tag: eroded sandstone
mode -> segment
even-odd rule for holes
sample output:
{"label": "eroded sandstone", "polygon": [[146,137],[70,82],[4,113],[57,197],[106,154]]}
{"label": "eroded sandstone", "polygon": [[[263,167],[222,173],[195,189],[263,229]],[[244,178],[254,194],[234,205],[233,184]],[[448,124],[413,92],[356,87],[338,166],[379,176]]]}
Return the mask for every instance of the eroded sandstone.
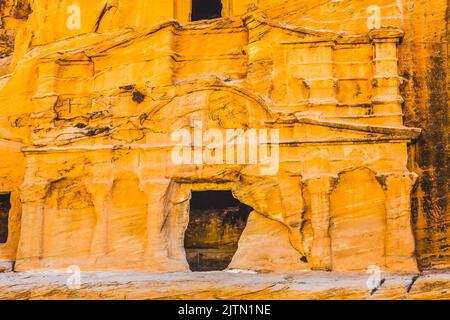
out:
{"label": "eroded sandstone", "polygon": [[[0,259],[15,263],[16,271],[60,269],[74,264],[86,271],[112,271],[189,272],[184,241],[190,217],[190,202],[192,191],[231,190],[236,199],[253,209],[229,268],[265,272],[281,272],[305,270],[340,271],[363,271],[374,265],[391,272],[418,273],[419,266],[434,264],[425,255],[437,245],[442,252],[435,263],[445,268],[447,235],[444,213],[436,215],[440,245],[420,242],[430,236],[412,199],[417,194],[416,181],[422,178],[410,151],[422,130],[404,125],[405,48],[403,38],[413,43],[404,19],[406,9],[393,1],[376,1],[386,17],[379,28],[367,29],[367,5],[363,2],[342,1],[315,7],[305,1],[224,1],[220,19],[189,22],[189,2],[176,1],[161,5],[143,1],[80,1],[81,29],[66,29],[68,1],[31,1],[28,22],[14,29],[16,49],[12,58],[11,43],[2,46],[9,50],[0,63],[0,77],[1,151],[5,158],[1,168],[0,192],[11,193],[10,236],[0,251]],[[170,135],[181,128],[193,132],[199,122],[205,130],[217,130],[225,136],[226,129],[279,130],[280,141],[268,145],[271,152],[280,151],[276,174],[262,174],[263,163],[175,164],[170,154],[175,145]],[[24,4],[8,4],[4,8],[29,8]],[[199,147],[188,145],[192,153]]]}

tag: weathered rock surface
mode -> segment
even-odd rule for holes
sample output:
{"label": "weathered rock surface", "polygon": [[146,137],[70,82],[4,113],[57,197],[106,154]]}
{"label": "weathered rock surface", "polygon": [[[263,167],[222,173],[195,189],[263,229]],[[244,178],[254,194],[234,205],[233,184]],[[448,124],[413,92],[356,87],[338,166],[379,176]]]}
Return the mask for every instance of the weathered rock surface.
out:
{"label": "weathered rock surface", "polygon": [[384,283],[375,290],[369,290],[367,286],[368,275],[353,273],[333,273],[315,272],[272,274],[235,274],[215,272],[211,273],[169,274],[111,273],[82,273],[80,287],[67,286],[68,274],[60,273],[40,273],[8,274],[0,277],[0,299],[81,299],[85,300],[98,299],[128,299],[132,300],[165,299],[203,299],[262,300],[266,299],[281,300],[308,300],[312,299],[339,300],[359,299],[370,300],[401,299],[410,300],[419,299],[448,300],[450,296],[450,278],[448,274],[431,273],[420,276],[383,274]]}
{"label": "weathered rock surface", "polygon": [[286,272],[309,269],[306,263],[301,261],[302,254],[295,250],[290,243],[289,234],[289,229],[279,222],[266,218],[255,212],[252,212],[247,223],[247,226],[242,235],[239,247],[228,269],[247,270],[251,270],[259,272],[271,272],[275,271],[282,272]]}
{"label": "weathered rock surface", "polygon": [[10,261],[1,261],[0,259],[0,273],[12,272],[13,270],[13,263]]}
{"label": "weathered rock surface", "polygon": [[402,94],[405,98],[405,123],[414,126],[418,125],[424,129],[421,137],[417,144],[412,148],[411,153],[415,155],[410,167],[419,174],[418,186],[413,195],[413,220],[415,227],[418,260],[422,268],[436,268],[445,269],[450,267],[450,210],[448,206],[449,186],[449,148],[448,143],[449,121],[448,113],[450,102],[449,32],[450,20],[449,16],[450,4],[445,0],[431,1],[421,0],[411,1],[403,1],[404,24],[405,36],[404,43],[400,48],[400,64],[401,74],[406,80]]}
{"label": "weathered rock surface", "polygon": [[16,35],[20,33],[26,22],[30,13],[31,13],[30,1],[26,0],[2,0],[0,3],[0,78],[11,70],[9,69],[12,59],[12,55],[14,51],[14,43]]}
{"label": "weathered rock surface", "polygon": [[[53,269],[79,264],[83,270],[188,271],[183,240],[189,220],[190,193],[197,190],[232,190],[236,198],[254,209],[230,268],[263,271],[321,270],[363,271],[373,264],[390,271],[413,273],[420,269],[449,267],[449,228],[446,143],[448,95],[447,74],[445,1],[437,1],[428,7],[427,1],[334,1],[319,5],[311,1],[224,1],[223,19],[190,23],[186,1],[79,1],[80,28],[67,28],[68,7],[73,1],[0,1],[0,153],[4,159],[0,167],[0,193],[11,193],[10,236],[6,244],[0,247],[0,260],[17,261],[16,270]],[[278,128],[281,136],[279,172],[275,175],[260,174],[261,165],[174,165],[169,158],[170,134],[177,129],[193,130],[200,120],[206,129]],[[381,29],[367,29],[368,5],[380,7]],[[408,125],[426,128],[418,146],[413,146],[421,131],[404,126],[404,111]],[[257,250],[269,246],[275,250]]]}

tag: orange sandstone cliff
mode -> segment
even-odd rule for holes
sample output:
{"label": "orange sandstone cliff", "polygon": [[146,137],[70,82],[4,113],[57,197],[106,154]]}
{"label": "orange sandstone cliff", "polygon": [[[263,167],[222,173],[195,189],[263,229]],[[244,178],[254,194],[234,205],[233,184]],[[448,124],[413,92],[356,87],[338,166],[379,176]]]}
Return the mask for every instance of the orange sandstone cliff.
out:
{"label": "orange sandstone cliff", "polygon": [[[450,215],[448,209],[448,158],[447,143],[449,91],[448,44],[448,1],[404,0],[342,1],[222,0],[220,19],[191,21],[192,1],[130,1],[124,0],[0,1],[0,193],[10,195],[8,240],[0,248],[0,260],[15,263],[16,270],[50,269],[75,264],[89,270],[189,271],[182,239],[189,222],[189,202],[193,192],[230,189],[240,202],[253,208],[229,267],[263,272],[302,270],[364,271],[372,264],[395,272],[450,268]],[[192,128],[192,122],[202,120],[208,128],[279,128],[282,138],[280,173],[269,178],[255,173],[257,166],[187,166],[180,169],[168,164],[167,154],[156,147],[167,143],[171,129]],[[267,253],[254,250],[257,245],[274,249]],[[226,220],[211,219],[219,224]]]}

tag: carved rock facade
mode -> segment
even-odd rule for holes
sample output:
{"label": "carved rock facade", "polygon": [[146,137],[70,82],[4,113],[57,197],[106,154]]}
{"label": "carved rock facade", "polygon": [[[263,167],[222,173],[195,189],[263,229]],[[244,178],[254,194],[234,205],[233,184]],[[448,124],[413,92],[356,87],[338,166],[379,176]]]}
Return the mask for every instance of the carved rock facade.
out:
{"label": "carved rock facade", "polygon": [[[1,152],[14,161],[2,171],[2,189],[13,194],[9,241],[0,252],[5,261],[15,261],[15,270],[56,269],[78,264],[84,270],[131,270],[161,272],[188,271],[183,235],[189,223],[189,201],[193,191],[231,190],[236,198],[253,209],[230,267],[267,272],[304,270],[363,271],[372,265],[394,272],[417,272],[415,246],[411,220],[411,195],[417,176],[408,169],[408,146],[419,137],[420,129],[405,127],[403,123],[401,83],[398,66],[398,48],[404,32],[395,27],[385,27],[362,34],[345,34],[295,26],[255,10],[242,15],[231,15],[220,19],[183,24],[173,21],[157,23],[152,27],[134,30],[120,28],[113,31],[83,34],[57,42],[53,39],[34,49],[22,58],[11,75],[0,86],[3,118]],[[205,130],[217,130],[226,136],[226,129],[279,130],[280,140],[275,143],[259,142],[259,150],[269,146],[269,153],[280,152],[277,173],[265,173],[266,163],[237,164],[174,164],[172,155],[175,144],[171,135],[181,129],[194,132],[199,122]],[[203,146],[188,145],[187,149],[195,153]],[[30,21],[40,20],[37,13]],[[16,169],[22,163],[23,173]]]}

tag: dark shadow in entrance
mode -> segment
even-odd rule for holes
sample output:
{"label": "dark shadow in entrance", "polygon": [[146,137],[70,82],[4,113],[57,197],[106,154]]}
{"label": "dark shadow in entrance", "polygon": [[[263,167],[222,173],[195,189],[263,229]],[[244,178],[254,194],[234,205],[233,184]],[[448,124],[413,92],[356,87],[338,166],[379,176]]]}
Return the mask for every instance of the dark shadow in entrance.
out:
{"label": "dark shadow in entrance", "polygon": [[11,194],[7,193],[9,194],[0,194],[0,244],[3,244],[7,242],[9,230],[8,226],[9,220],[9,214],[11,207]]}
{"label": "dark shadow in entrance", "polygon": [[191,271],[218,271],[225,270],[231,262],[233,257],[237,250],[240,237],[246,226],[249,214],[253,209],[247,205],[243,204],[233,197],[231,191],[208,191],[204,192],[193,192],[190,204],[190,217],[189,225],[185,234],[185,248],[187,258]]}
{"label": "dark shadow in entrance", "polygon": [[195,21],[213,19],[218,18],[222,16],[222,12],[223,6],[221,0],[192,0],[192,6],[191,21]]}

